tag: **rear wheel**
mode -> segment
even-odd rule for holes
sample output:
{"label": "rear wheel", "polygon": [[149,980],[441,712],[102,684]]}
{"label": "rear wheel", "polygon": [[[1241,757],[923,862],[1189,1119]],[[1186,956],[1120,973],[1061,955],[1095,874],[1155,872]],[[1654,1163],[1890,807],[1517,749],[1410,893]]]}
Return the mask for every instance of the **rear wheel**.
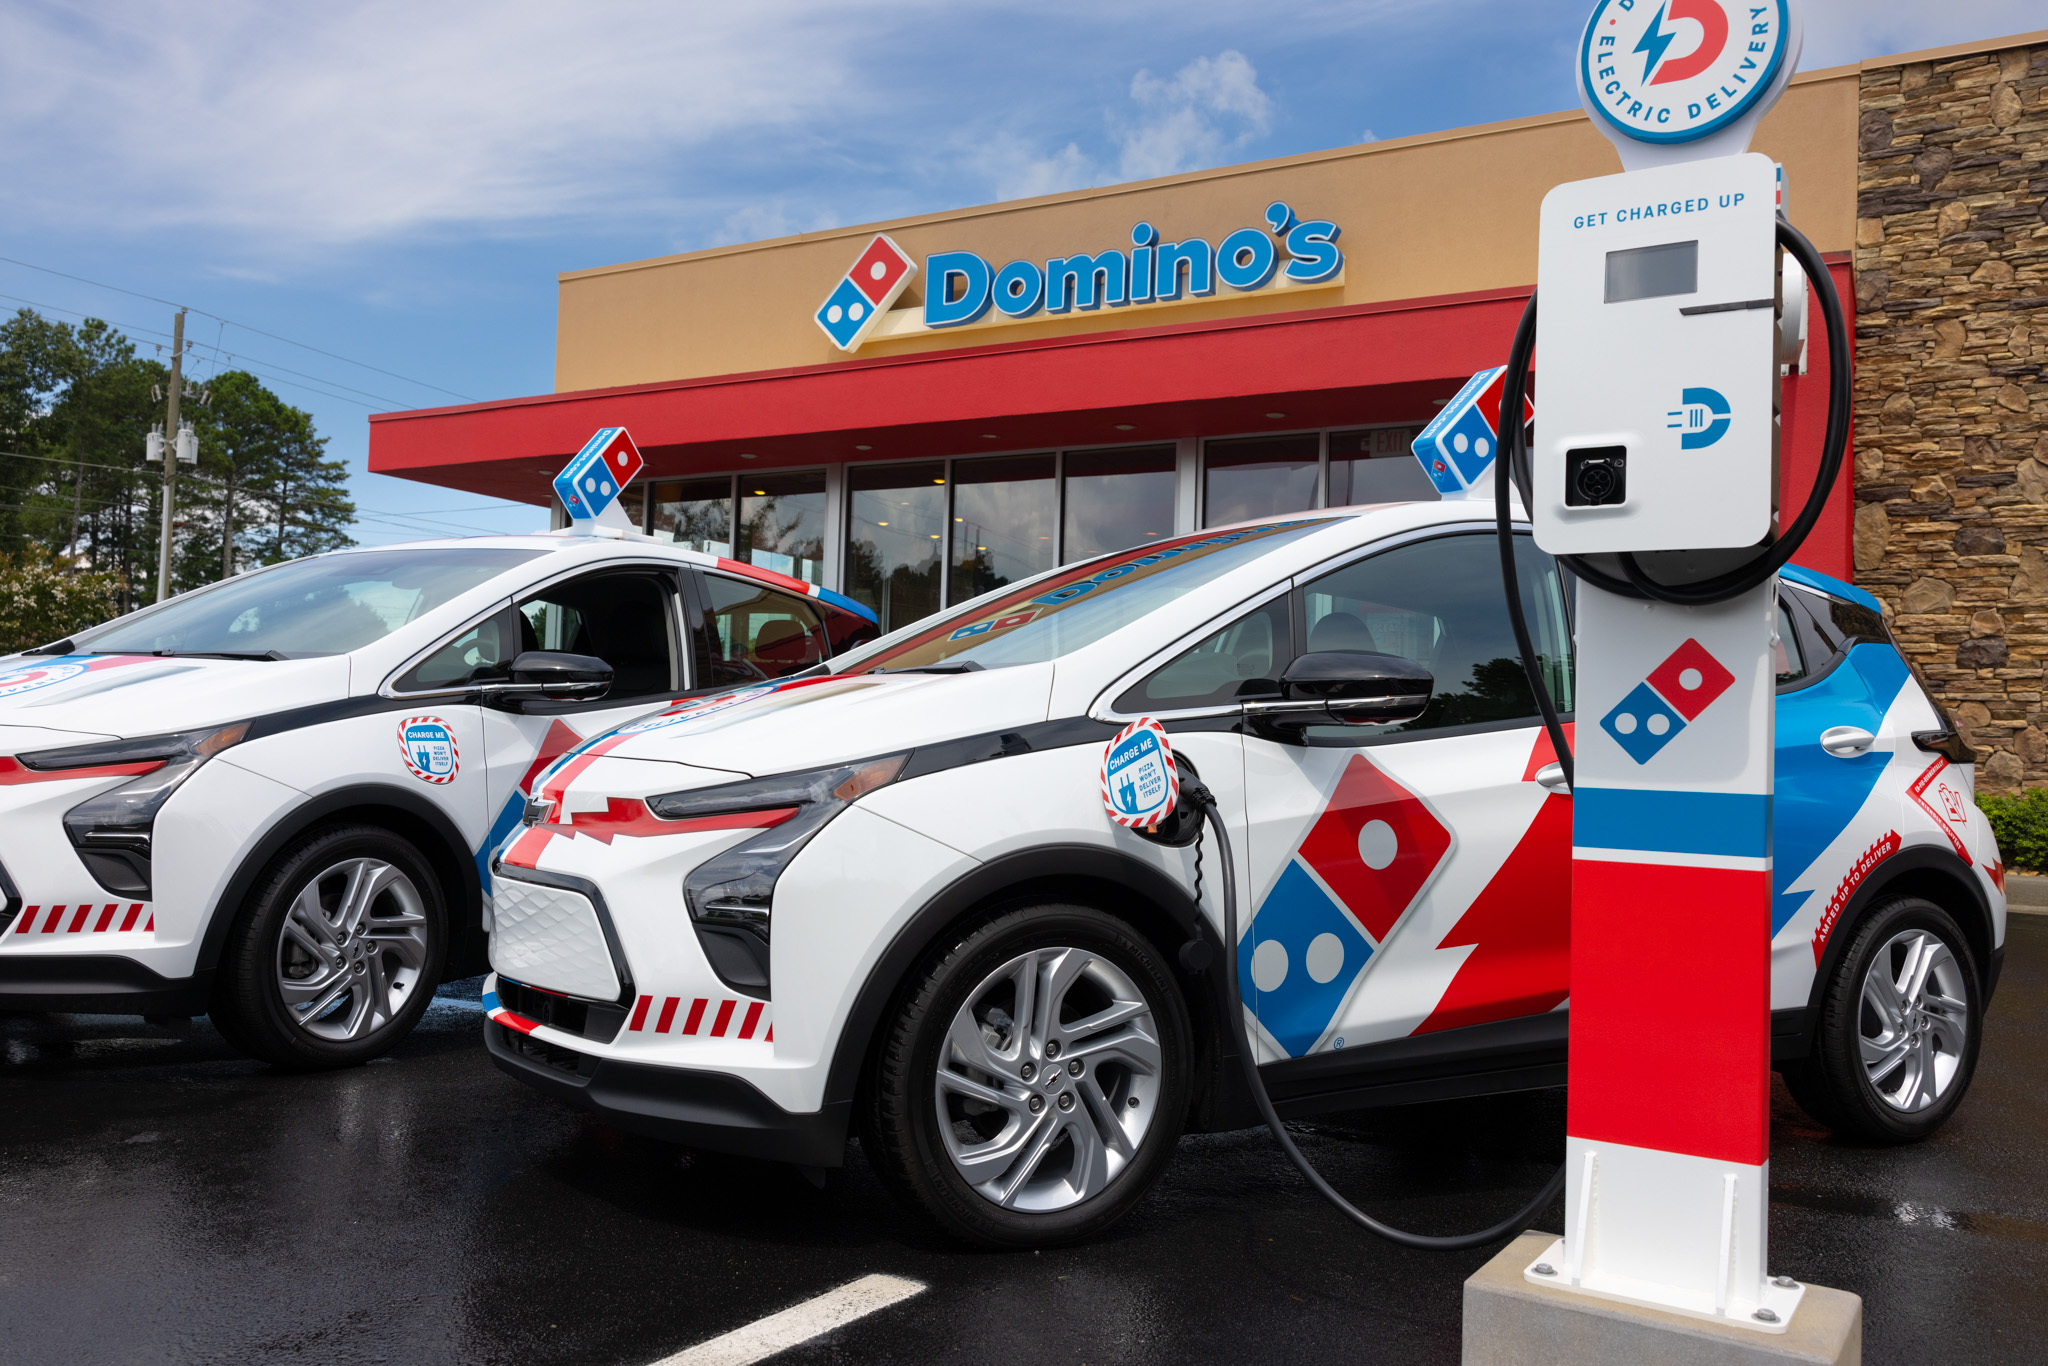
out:
{"label": "rear wheel", "polygon": [[1864,917],[1826,988],[1812,1055],[1787,1081],[1795,1099],[1817,1119],[1844,1134],[1873,1143],[1894,1144],[1919,1140],[1939,1128],[1958,1107],[1973,1075],[1981,1031],[1981,990],[1970,947],[1952,917],[1934,903],[1913,896],[1883,902]]}
{"label": "rear wheel", "polygon": [[232,1044],[274,1065],[306,1070],[354,1065],[383,1053],[413,1028],[427,1008],[445,954],[447,918],[438,881],[415,846],[387,830],[363,825],[311,832],[281,855],[251,895],[230,937],[213,1003],[216,1026]]}
{"label": "rear wheel", "polygon": [[890,1187],[959,1237],[991,1247],[1043,1246],[1088,1237],[1111,1225],[1141,1199],[1163,1168],[1179,1136],[1188,1097],[1191,1046],[1186,1007],[1164,958],[1128,925],[1091,907],[1041,903],[1009,910],[964,936],[924,971],[882,1043],[864,1124],[864,1145]]}

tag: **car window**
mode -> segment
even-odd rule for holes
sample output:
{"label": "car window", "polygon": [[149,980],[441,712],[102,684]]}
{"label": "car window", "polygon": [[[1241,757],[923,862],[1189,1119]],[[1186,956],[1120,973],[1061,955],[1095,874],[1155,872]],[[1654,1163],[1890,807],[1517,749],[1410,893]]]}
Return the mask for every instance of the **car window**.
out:
{"label": "car window", "polygon": [[699,637],[700,687],[715,687],[787,676],[824,661],[831,649],[818,615],[807,600],[747,581],[716,574],[702,575],[707,611]]}
{"label": "car window", "polygon": [[1332,524],[1329,517],[1302,518],[1192,535],[1161,544],[1141,546],[1067,567],[1014,590],[944,614],[844,666],[855,671],[928,667],[943,662],[971,663],[990,668],[1048,661],[1082,648],[1278,548]]}
{"label": "car window", "polygon": [[1774,664],[1777,686],[1783,687],[1806,678],[1809,673],[1796,624],[1797,613],[1782,596],[1778,602],[1774,651]]}
{"label": "car window", "polygon": [[521,639],[520,618],[513,609],[507,608],[458,633],[401,676],[392,685],[396,692],[416,692],[463,687],[507,676],[510,664],[519,649]]}
{"label": "car window", "polygon": [[346,653],[373,643],[467,591],[545,552],[504,548],[456,547],[354,552],[325,555],[249,573],[175,599],[159,610],[76,637],[79,649],[95,653],[153,652],[263,654],[273,651],[293,658]]}
{"label": "car window", "polygon": [[1196,644],[1120,695],[1114,709],[1128,716],[1226,704],[1237,698],[1247,680],[1274,680],[1289,656],[1287,601],[1284,597],[1250,611]]}
{"label": "car window", "polygon": [[[1398,655],[1424,665],[1434,676],[1433,696],[1425,713],[1414,721],[1383,727],[1311,727],[1309,737],[1354,743],[1377,734],[1422,732],[1473,724],[1535,720],[1539,715],[1525,675],[1504,600],[1497,542],[1491,534],[1456,534],[1415,542],[1375,554],[1311,581],[1298,590],[1305,633],[1303,652],[1370,651]],[[1561,713],[1573,710],[1570,635],[1561,576],[1553,560],[1521,534],[1515,548],[1522,603],[1547,687]]]}
{"label": "car window", "polygon": [[554,585],[518,601],[515,625],[520,637],[516,651],[545,650],[592,656],[604,660],[613,670],[613,683],[604,701],[680,693],[679,656],[675,647],[674,578],[660,571],[612,571],[588,574]]}

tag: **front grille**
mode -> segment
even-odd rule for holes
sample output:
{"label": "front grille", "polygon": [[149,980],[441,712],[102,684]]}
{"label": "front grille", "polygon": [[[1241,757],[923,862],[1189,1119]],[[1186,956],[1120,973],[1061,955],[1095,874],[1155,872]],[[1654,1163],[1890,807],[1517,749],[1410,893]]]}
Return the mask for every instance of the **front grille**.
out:
{"label": "front grille", "polygon": [[493,968],[518,980],[587,999],[609,1000],[618,998],[623,987],[591,898],[573,889],[513,878],[500,874],[493,883],[490,958]]}
{"label": "front grille", "polygon": [[594,1072],[597,1060],[592,1057],[540,1040],[516,1030],[500,1025],[493,1025],[501,1030],[503,1039],[509,1049],[514,1053],[555,1070],[587,1079]]}
{"label": "front grille", "polygon": [[628,1012],[622,1005],[586,1001],[527,985],[501,976],[497,988],[500,1004],[524,1018],[600,1043],[610,1043],[620,1031]]}

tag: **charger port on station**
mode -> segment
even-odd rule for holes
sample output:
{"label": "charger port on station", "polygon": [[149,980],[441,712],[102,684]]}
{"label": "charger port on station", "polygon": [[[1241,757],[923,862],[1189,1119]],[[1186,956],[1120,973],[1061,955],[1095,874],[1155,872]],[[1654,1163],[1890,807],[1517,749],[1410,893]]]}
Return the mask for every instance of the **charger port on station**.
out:
{"label": "charger port on station", "polygon": [[1625,502],[1627,449],[1624,445],[1569,449],[1566,456],[1566,505],[1571,507],[1612,506]]}

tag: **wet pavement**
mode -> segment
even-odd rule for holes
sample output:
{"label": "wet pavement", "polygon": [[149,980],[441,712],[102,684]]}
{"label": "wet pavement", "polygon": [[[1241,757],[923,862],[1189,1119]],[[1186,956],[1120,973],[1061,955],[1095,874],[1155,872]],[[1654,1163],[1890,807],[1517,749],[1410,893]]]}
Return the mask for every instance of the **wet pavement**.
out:
{"label": "wet pavement", "polygon": [[[874,1271],[914,1278],[930,1290],[787,1353],[777,1362],[990,1362],[1457,1361],[1461,1280],[1489,1255],[1406,1252],[1358,1234],[1308,1192],[1262,1132],[1189,1138],[1154,1195],[1101,1242],[1025,1256],[956,1251],[891,1202],[857,1155],[823,1192],[784,1169],[684,1152],[620,1134],[542,1099],[489,1065],[473,982],[445,988],[422,1028],[390,1058],[350,1072],[291,1077],[235,1056],[201,1020],[180,1031],[115,1017],[0,1017],[0,1362],[37,1366],[195,1362],[643,1364]],[[2048,917],[2013,917],[2008,963],[1971,1096],[1946,1130],[1919,1146],[1876,1151],[1835,1143],[1779,1095],[1773,1130],[1772,1268],[1864,1295],[1868,1361],[2041,1362],[2048,1347],[2048,1097],[2039,1081],[2048,1051]],[[1542,1093],[1357,1115],[1304,1129],[1304,1146],[1335,1182],[1387,1218],[1428,1232],[1490,1223],[1540,1185],[1562,1152],[1562,1093]]]}

